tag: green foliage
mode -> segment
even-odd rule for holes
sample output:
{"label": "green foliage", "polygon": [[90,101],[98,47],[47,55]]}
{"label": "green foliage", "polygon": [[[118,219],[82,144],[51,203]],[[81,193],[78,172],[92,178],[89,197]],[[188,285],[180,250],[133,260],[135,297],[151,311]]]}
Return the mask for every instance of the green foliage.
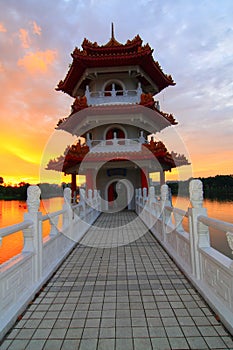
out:
{"label": "green foliage", "polygon": [[[216,175],[215,177],[199,178],[202,181],[203,185],[204,196],[205,198],[228,199],[233,199],[233,175]],[[186,181],[172,182],[168,183],[169,187],[171,188],[172,194],[184,196],[188,196],[189,194],[189,183],[192,179],[192,178]]]}
{"label": "green foliage", "polygon": [[[27,198],[27,189],[30,184],[22,182],[21,182],[16,186],[4,186],[0,185],[0,199],[11,200],[26,200]],[[50,184],[44,183],[39,185],[39,186],[41,190],[41,197],[42,199],[54,197],[63,196],[63,186],[61,186],[54,184]]]}
{"label": "green foliage", "polygon": [[27,189],[29,185],[30,184],[22,183],[17,186],[4,186],[0,185],[0,199],[15,200],[13,199],[22,200],[26,200],[27,198]]}

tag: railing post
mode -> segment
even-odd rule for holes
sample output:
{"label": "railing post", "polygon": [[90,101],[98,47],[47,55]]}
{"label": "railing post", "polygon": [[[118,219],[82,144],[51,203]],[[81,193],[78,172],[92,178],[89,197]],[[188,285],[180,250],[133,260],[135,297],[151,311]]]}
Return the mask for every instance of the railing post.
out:
{"label": "railing post", "polygon": [[71,189],[67,187],[64,190],[64,201],[63,208],[65,211],[65,213],[63,215],[63,222],[62,224],[63,230],[62,230],[65,235],[72,239],[73,235],[73,218],[74,216],[73,211],[71,205]]}
{"label": "railing post", "polygon": [[190,182],[189,186],[190,200],[192,207],[188,209],[189,224],[190,240],[190,250],[192,266],[192,272],[194,276],[198,279],[200,279],[201,272],[200,259],[199,248],[210,247],[209,236],[209,229],[202,223],[198,221],[198,216],[202,215],[207,216],[207,212],[206,208],[203,208],[203,187],[202,183],[199,179],[195,179]]}
{"label": "railing post", "polygon": [[138,206],[138,202],[139,190],[137,189],[135,189],[135,208],[137,215],[139,213]]}
{"label": "railing post", "polygon": [[169,199],[169,188],[167,184],[163,184],[161,187],[161,206],[162,224],[162,239],[165,243],[166,241],[166,232],[167,232],[166,228],[169,221],[170,212],[169,212],[164,208],[167,206],[171,206],[171,203]]}
{"label": "railing post", "polygon": [[43,247],[42,236],[42,222],[41,220],[42,216],[41,212],[38,212],[40,204],[40,197],[41,191],[39,186],[32,185],[28,187],[27,192],[27,201],[28,213],[24,213],[24,219],[32,221],[34,223],[29,228],[24,230],[24,245],[23,252],[34,252],[34,258],[33,256],[34,264],[34,272],[33,270],[34,281],[39,281],[42,277],[42,251]]}
{"label": "railing post", "polygon": [[152,186],[150,186],[149,189],[148,197],[148,201],[149,217],[149,228],[151,228],[153,226],[154,222],[152,214],[152,204],[155,199],[155,188]]}

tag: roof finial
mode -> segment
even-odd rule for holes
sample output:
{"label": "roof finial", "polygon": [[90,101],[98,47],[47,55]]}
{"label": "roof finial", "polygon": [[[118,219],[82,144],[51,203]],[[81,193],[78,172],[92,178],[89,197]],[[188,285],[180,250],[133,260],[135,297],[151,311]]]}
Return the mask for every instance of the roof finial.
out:
{"label": "roof finial", "polygon": [[112,21],[111,28],[111,39],[115,39],[114,34],[114,25]]}

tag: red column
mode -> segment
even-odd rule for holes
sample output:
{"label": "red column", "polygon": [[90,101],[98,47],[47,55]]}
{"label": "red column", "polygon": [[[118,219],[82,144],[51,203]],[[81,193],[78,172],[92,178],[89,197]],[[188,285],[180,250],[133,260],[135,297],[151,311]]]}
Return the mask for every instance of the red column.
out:
{"label": "red column", "polygon": [[76,198],[76,175],[74,172],[71,176],[71,190],[72,202],[74,202]]}
{"label": "red column", "polygon": [[147,188],[147,192],[148,190],[148,172],[147,168],[143,168],[139,169],[141,170],[141,186],[142,190],[143,188]]}
{"label": "red column", "polygon": [[87,169],[86,174],[86,190],[91,189],[93,190],[93,173],[92,169]]}
{"label": "red column", "polygon": [[160,185],[166,184],[165,183],[165,172],[166,171],[162,170],[160,172]]}
{"label": "red column", "polygon": [[108,190],[108,202],[113,202],[114,200],[114,183],[113,183],[109,185]]}

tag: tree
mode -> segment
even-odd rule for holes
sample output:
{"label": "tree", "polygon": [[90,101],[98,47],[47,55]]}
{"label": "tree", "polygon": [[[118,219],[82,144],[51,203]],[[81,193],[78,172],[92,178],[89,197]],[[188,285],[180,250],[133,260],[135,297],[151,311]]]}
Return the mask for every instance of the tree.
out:
{"label": "tree", "polygon": [[4,181],[3,177],[0,177],[0,185],[4,183]]}

